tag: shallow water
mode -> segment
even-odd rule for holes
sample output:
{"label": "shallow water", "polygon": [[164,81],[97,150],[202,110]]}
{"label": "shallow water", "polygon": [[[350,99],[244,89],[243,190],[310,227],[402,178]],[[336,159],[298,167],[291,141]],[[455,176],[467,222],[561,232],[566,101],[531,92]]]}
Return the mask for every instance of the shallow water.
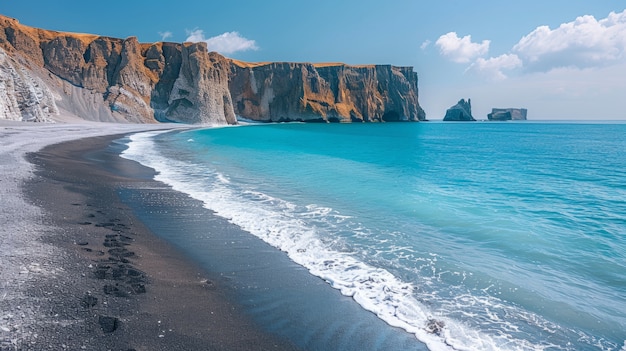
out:
{"label": "shallow water", "polygon": [[[156,169],[160,180],[203,202],[206,207],[282,251],[297,263],[391,325],[405,329],[431,349],[532,350],[623,350],[626,337],[626,161],[626,124],[528,123],[416,123],[331,125],[303,124],[261,125],[133,135],[124,156]],[[209,232],[190,238],[180,236],[173,240],[190,241],[201,257],[203,246],[210,253],[212,236]],[[296,317],[305,321],[310,311]],[[434,331],[434,322],[445,327]]]}

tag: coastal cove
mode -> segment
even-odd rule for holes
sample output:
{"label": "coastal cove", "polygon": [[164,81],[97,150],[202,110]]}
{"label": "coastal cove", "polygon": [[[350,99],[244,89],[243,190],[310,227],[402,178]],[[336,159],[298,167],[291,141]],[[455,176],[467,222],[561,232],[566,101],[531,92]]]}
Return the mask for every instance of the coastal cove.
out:
{"label": "coastal cove", "polygon": [[217,216],[199,201],[172,189],[156,189],[152,187],[135,187],[122,190],[119,195],[122,201],[133,209],[137,217],[157,235],[177,247],[200,266],[207,270],[210,278],[226,290],[229,297],[266,332],[282,337],[304,350],[326,350],[330,349],[353,350],[428,350],[414,336],[398,328],[391,327],[371,313],[363,309],[349,297],[344,296],[321,279],[312,275],[303,267],[293,262],[286,253],[273,247],[224,218]]}
{"label": "coastal cove", "polygon": [[[24,256],[18,286],[4,286],[6,314],[19,305],[23,314],[3,316],[13,338],[3,338],[4,345],[61,345],[99,349],[119,348],[184,349],[245,349],[254,343],[260,349],[404,349],[427,350],[417,337],[427,342],[430,350],[450,349],[445,343],[491,342],[484,350],[533,349],[532,343],[549,344],[555,349],[588,349],[586,342],[600,343],[599,350],[619,350],[624,341],[619,310],[623,305],[621,232],[622,191],[620,158],[612,154],[622,149],[621,131],[626,125],[611,123],[478,123],[449,123],[356,125],[285,124],[151,132],[128,135],[124,130],[147,127],[115,125],[119,135],[53,145],[28,157],[37,165],[37,175],[22,186],[25,195],[44,213],[5,228],[18,228],[19,236],[48,247]],[[8,150],[19,133],[38,135],[38,144],[106,133],[102,125],[46,126],[4,124]],[[487,329],[458,327],[493,323],[491,328],[515,328],[515,323],[529,323],[527,317],[543,322],[501,341],[490,337]],[[3,257],[3,273],[10,277],[19,249],[13,257]],[[100,317],[113,317],[115,330],[110,331]],[[155,171],[123,158],[138,157]],[[498,182],[488,175],[491,169],[500,169]],[[581,131],[595,144],[580,144]],[[562,162],[587,165],[564,170]],[[583,194],[585,201],[565,201]],[[585,295],[576,287],[585,281]],[[546,158],[557,168],[546,168]],[[464,144],[468,133],[476,138]],[[539,331],[549,325],[551,334]],[[457,332],[476,337],[464,339]],[[515,159],[516,168],[506,168]]]}
{"label": "coastal cove", "polygon": [[[48,313],[37,317],[41,320],[28,327],[37,335],[23,333],[25,340],[18,340],[16,347],[43,349],[47,347],[59,348],[103,350],[112,349],[134,349],[169,350],[173,349],[246,350],[252,344],[263,350],[297,350],[292,344],[263,332],[233,303],[224,287],[208,277],[206,271],[188,259],[177,249],[152,234],[117,197],[117,190],[126,187],[146,186],[153,190],[168,188],[151,180],[152,171],[120,158],[108,146],[118,135],[95,139],[84,139],[51,146],[29,157],[39,167],[38,176],[25,185],[28,197],[45,211],[44,219],[51,230],[42,240],[60,249],[62,263],[57,274],[39,281],[30,290],[31,299],[43,301],[40,313],[49,309]],[[47,290],[53,299],[49,301],[38,295]]]}
{"label": "coastal cove", "polygon": [[496,3],[408,2],[381,6],[348,1],[316,6],[303,2],[188,2],[179,7],[168,3],[63,3],[29,0],[6,3],[0,15],[0,351],[90,350],[99,351],[330,351],[626,351],[626,122],[620,93],[626,90],[626,9],[613,1]]}
{"label": "coastal cove", "polygon": [[[339,346],[346,350],[379,349],[427,350],[411,334],[391,327],[291,261],[282,253],[202,207],[200,203],[152,179],[153,171],[117,156],[124,147],[120,135],[78,140],[50,146],[28,157],[38,167],[37,176],[24,185],[27,197],[44,211],[43,220],[48,229],[42,241],[57,249],[56,273],[32,278],[25,286],[27,299],[21,303],[26,309],[29,301],[40,301],[32,316],[39,321],[23,320],[17,337],[4,346],[37,348],[106,349],[137,349],[166,350],[177,349],[246,350],[252,345],[261,350],[329,349]],[[215,244],[210,255],[180,241],[179,235],[194,235],[215,234]],[[109,327],[102,321],[102,317],[115,321]],[[318,328],[312,328],[312,319]]]}
{"label": "coastal cove", "polygon": [[[408,330],[432,350],[463,349],[523,350],[540,348],[573,350],[588,349],[614,350],[624,344],[623,293],[622,227],[623,195],[622,158],[614,154],[623,148],[622,132],[625,124],[583,123],[450,123],[329,125],[289,124],[219,128],[170,133],[134,134],[124,155],[158,170],[157,179],[193,197],[220,216],[259,237],[387,323]],[[192,247],[200,260],[203,251],[212,252],[214,235],[198,233],[193,239],[179,233],[174,241]]]}

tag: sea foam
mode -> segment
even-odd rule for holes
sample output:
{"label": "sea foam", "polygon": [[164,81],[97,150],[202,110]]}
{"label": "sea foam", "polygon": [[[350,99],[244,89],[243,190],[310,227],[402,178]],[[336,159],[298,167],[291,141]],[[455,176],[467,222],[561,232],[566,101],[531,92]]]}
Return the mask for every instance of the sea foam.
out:
{"label": "sea foam", "polygon": [[[401,328],[413,334],[431,350],[541,350],[551,345],[534,345],[505,333],[498,336],[486,334],[460,321],[435,313],[416,298],[415,292],[419,287],[398,278],[388,270],[365,263],[359,259],[357,253],[339,237],[333,237],[333,230],[337,230],[338,225],[350,221],[350,216],[343,215],[330,208],[313,204],[301,206],[232,182],[227,176],[208,168],[198,169],[199,165],[164,157],[158,150],[153,138],[164,132],[150,132],[131,135],[127,150],[122,153],[123,157],[137,161],[157,171],[156,179],[170,185],[175,190],[185,193],[202,202],[209,209],[273,246],[287,253],[290,259],[308,269],[310,273],[323,279],[344,295],[350,296],[365,309],[372,312],[392,326]],[[467,303],[462,295],[451,299],[455,303]],[[495,305],[491,300],[479,302],[487,305]],[[473,303],[478,303],[475,297],[470,297]],[[351,228],[360,228],[357,222]],[[494,320],[500,318],[495,314]]]}

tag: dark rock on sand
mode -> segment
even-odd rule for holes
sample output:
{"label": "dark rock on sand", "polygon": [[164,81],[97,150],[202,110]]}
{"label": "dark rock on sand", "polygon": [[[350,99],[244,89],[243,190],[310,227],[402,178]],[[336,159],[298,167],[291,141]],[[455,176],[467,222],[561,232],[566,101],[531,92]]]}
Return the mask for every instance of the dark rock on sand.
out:
{"label": "dark rock on sand", "polygon": [[134,239],[130,237],[122,235],[120,235],[119,238],[120,241],[125,242],[130,242],[134,241]]}
{"label": "dark rock on sand", "polygon": [[112,256],[117,257],[131,257],[135,255],[135,253],[126,249],[122,248],[113,248],[109,250],[108,249],[108,253]]}
{"label": "dark rock on sand", "polygon": [[117,239],[106,239],[103,245],[106,247],[112,248],[115,247],[119,247],[128,246],[129,244],[122,242],[117,241]]}
{"label": "dark rock on sand", "polygon": [[112,279],[117,280],[121,280],[124,278],[126,269],[123,267],[118,266],[118,267],[113,268],[111,271],[111,275]]}
{"label": "dark rock on sand", "polygon": [[425,328],[427,332],[432,334],[441,335],[442,332],[445,326],[445,324],[443,321],[434,319],[429,319]]}
{"label": "dark rock on sand", "polygon": [[134,293],[137,294],[142,294],[146,293],[146,288],[144,284],[132,284],[131,287]]}
{"label": "dark rock on sand", "polygon": [[106,279],[107,275],[107,272],[110,268],[110,266],[106,265],[98,265],[97,264],[96,269],[94,272],[94,276],[98,279]]}
{"label": "dark rock on sand", "polygon": [[105,316],[99,316],[99,317],[98,321],[101,328],[105,333],[111,333],[115,331],[118,328],[119,324],[119,319],[115,317]]}
{"label": "dark rock on sand", "polygon": [[90,308],[96,305],[98,301],[98,298],[89,294],[86,294],[81,301],[81,306],[85,308]]}
{"label": "dark rock on sand", "polygon": [[132,268],[129,268],[127,271],[127,275],[132,277],[141,276],[144,274],[140,271]]}
{"label": "dark rock on sand", "polygon": [[103,287],[103,291],[106,295],[110,295],[118,297],[127,297],[130,295],[125,291],[121,289],[120,289],[119,285],[112,285],[108,284]]}

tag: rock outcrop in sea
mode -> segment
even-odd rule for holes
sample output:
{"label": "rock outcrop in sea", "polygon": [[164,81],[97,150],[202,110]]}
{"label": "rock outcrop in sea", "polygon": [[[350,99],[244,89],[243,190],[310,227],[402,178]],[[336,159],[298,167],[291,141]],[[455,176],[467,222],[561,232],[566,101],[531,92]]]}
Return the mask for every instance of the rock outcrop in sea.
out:
{"label": "rock outcrop in sea", "polygon": [[458,103],[447,110],[445,116],[443,120],[446,121],[476,121],[472,115],[471,110],[471,101],[469,98],[466,102],[465,99],[461,99]]}
{"label": "rock outcrop in sea", "polygon": [[146,123],[171,122],[202,124],[237,124],[236,116],[258,121],[380,122],[385,121],[416,121],[425,119],[425,114],[418,102],[418,77],[411,67],[396,67],[388,65],[353,66],[341,64],[279,63],[248,63],[232,60],[214,52],[208,52],[206,43],[141,43],[134,37],[122,39],[94,35],[43,30],[22,25],[16,19],[0,16],[0,119],[50,121],[60,114],[93,121]]}
{"label": "rock outcrop in sea", "polygon": [[527,109],[523,108],[493,108],[491,113],[488,114],[488,120],[498,121],[515,120],[527,120]]}

